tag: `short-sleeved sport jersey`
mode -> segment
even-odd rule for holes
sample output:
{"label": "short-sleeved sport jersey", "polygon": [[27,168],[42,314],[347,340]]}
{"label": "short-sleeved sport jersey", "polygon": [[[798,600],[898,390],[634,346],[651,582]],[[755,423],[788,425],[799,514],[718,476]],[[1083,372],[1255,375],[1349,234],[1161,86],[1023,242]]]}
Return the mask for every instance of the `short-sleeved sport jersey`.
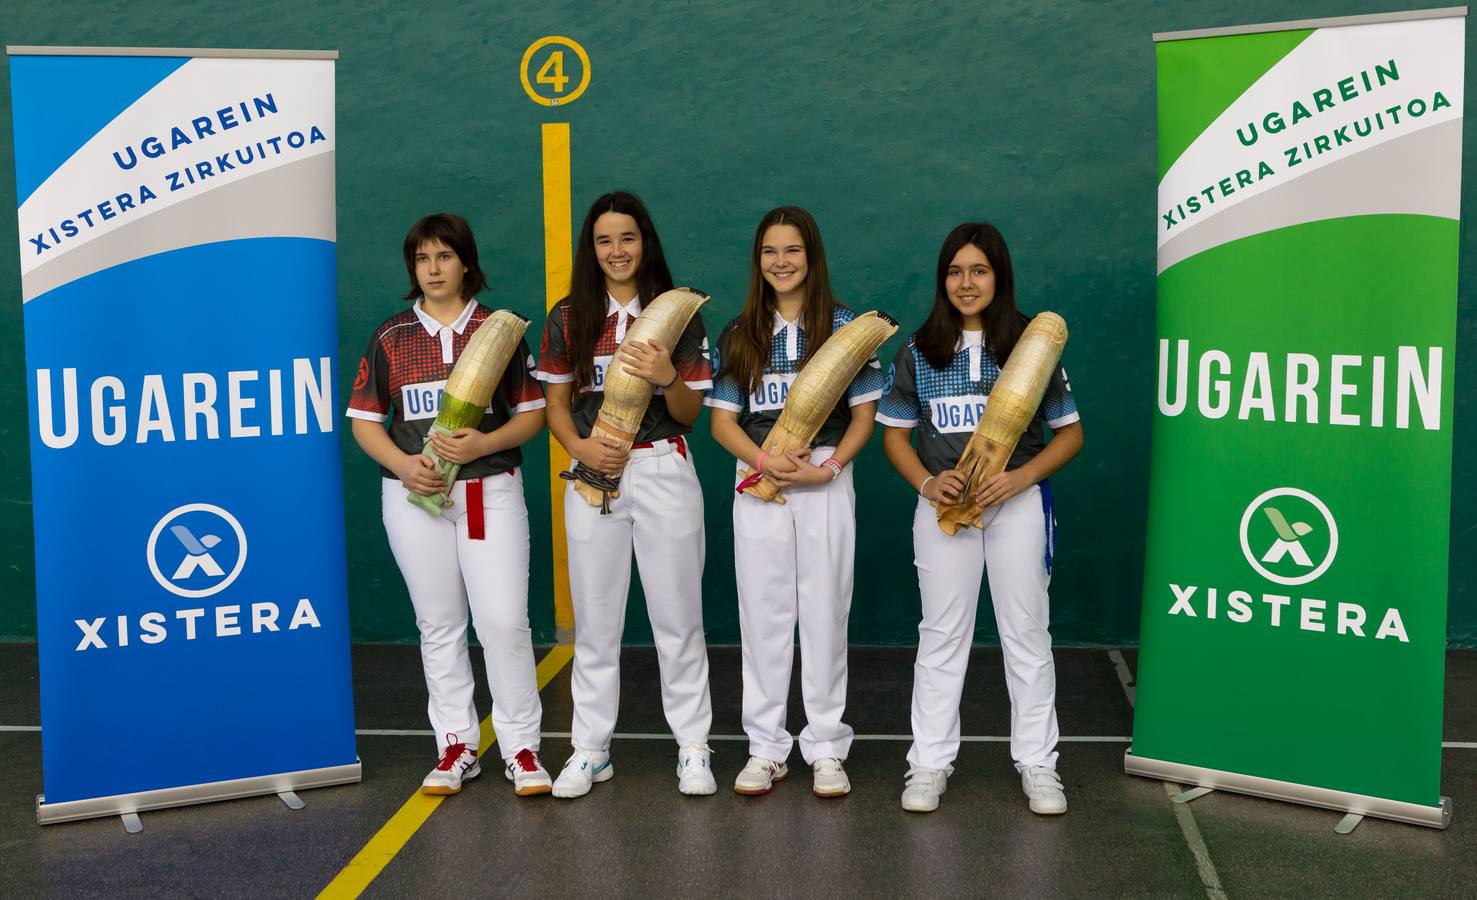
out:
{"label": "short-sleeved sport jersey", "polygon": [[[571,415],[580,438],[589,437],[603,402],[603,385],[605,374],[630,324],[640,314],[641,304],[639,297],[624,306],[608,295],[607,315],[594,349],[593,382],[576,391],[571,403]],[[700,393],[713,387],[712,370],[706,333],[700,314],[694,314],[671,352],[674,368],[687,387]],[[550,310],[542,340],[536,377],[546,383],[572,383],[574,366],[568,356],[567,343],[570,309],[567,297]],[[665,402],[663,390],[657,386],[633,442],[646,443],[686,434],[692,429],[672,417]]]}
{"label": "short-sleeved sport jersey", "polygon": [[[934,369],[910,337],[897,353],[892,370],[890,389],[879,405],[877,421],[885,426],[901,428],[921,427],[920,458],[932,475],[954,467],[976,428],[1000,371],[989,351],[982,344],[983,332],[964,332],[947,370]],[[1079,414],[1064,369],[1057,365],[1041,403],[1006,466],[1015,470],[1038,454],[1045,446],[1043,425],[1055,429],[1079,421]]]}
{"label": "short-sleeved sport jersey", "polygon": [[[706,405],[738,413],[738,423],[754,443],[761,445],[780,416],[790,387],[799,373],[807,346],[805,333],[799,322],[788,322],[775,313],[769,361],[757,390],[746,394],[733,378],[724,378],[722,366],[728,342],[739,323],[738,318],[729,323],[720,334],[715,362],[714,388],[705,401]],[[834,446],[839,443],[851,421],[850,407],[878,400],[885,389],[885,379],[878,360],[874,355],[862,368],[844,392],[843,399],[831,413],[812,442],[813,446]],[[833,307],[833,333],[857,316],[849,309],[838,305]]]}
{"label": "short-sleeved sport jersey", "polygon": [[[389,433],[397,448],[408,454],[420,453],[439,410],[442,392],[458,358],[476,330],[492,310],[476,301],[467,304],[458,320],[445,326],[424,312],[418,299],[412,308],[389,318],[376,330],[359,364],[347,413],[351,417],[380,423],[390,420]],[[505,424],[514,414],[541,408],[546,404],[534,374],[534,361],[525,341],[520,341],[478,429],[486,434]],[[515,447],[479,458],[459,469],[458,481],[505,473],[521,464],[521,451]],[[396,477],[394,473],[381,466],[384,477]]]}

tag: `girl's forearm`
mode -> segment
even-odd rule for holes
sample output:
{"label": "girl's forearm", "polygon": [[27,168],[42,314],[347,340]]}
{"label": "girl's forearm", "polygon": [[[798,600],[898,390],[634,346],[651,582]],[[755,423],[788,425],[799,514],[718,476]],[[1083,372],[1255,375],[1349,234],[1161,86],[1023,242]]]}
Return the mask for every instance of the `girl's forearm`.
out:
{"label": "girl's forearm", "polygon": [[859,454],[873,434],[875,427],[876,402],[866,402],[850,408],[851,420],[833,456],[843,467],[853,461]]}
{"label": "girl's forearm", "polygon": [[883,451],[899,473],[915,491],[919,491],[924,483],[931,475],[913,445],[911,439],[913,428],[897,428],[884,426]]}

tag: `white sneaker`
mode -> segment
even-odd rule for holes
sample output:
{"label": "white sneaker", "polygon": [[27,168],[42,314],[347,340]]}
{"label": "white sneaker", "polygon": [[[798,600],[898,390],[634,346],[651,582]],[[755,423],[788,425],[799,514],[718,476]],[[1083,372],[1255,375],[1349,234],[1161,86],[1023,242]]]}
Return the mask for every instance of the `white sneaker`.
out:
{"label": "white sneaker", "polygon": [[680,748],[676,772],[679,780],[679,792],[688,795],[710,795],[716,793],[716,782],[710,768],[710,748],[706,745],[688,745]]}
{"label": "white sneaker", "polygon": [[476,750],[468,748],[465,743],[453,743],[448,745],[437,765],[424,779],[421,788],[421,793],[431,795],[452,795],[460,792],[464,781],[473,779],[480,775],[480,765]]}
{"label": "white sneaker", "polygon": [[813,792],[817,797],[828,798],[840,797],[849,793],[851,786],[840,759],[829,757],[817,759],[813,765],[814,780],[813,785]]}
{"label": "white sneaker", "polygon": [[788,774],[788,766],[784,763],[752,755],[746,765],[736,778],[734,789],[736,793],[751,796],[767,794],[772,790],[773,783],[785,779]]}
{"label": "white sneaker", "polygon": [[1022,787],[1029,800],[1029,805],[1032,812],[1044,815],[1052,815],[1066,813],[1067,803],[1060,778],[1055,770],[1051,768],[1037,766],[1025,768],[1022,772]]}
{"label": "white sneaker", "polygon": [[941,794],[946,791],[947,774],[943,770],[921,767],[911,767],[905,775],[905,789],[902,794],[901,803],[903,809],[912,812],[931,812],[938,808]]}
{"label": "white sneaker", "polygon": [[553,795],[560,798],[574,798],[583,796],[590,792],[593,782],[604,782],[614,776],[609,751],[575,750],[554,782],[552,789]]}
{"label": "white sneaker", "polygon": [[511,757],[505,758],[505,775],[514,785],[516,796],[530,796],[549,793],[552,787],[552,781],[548,772],[542,764],[537,754],[530,749],[524,748]]}

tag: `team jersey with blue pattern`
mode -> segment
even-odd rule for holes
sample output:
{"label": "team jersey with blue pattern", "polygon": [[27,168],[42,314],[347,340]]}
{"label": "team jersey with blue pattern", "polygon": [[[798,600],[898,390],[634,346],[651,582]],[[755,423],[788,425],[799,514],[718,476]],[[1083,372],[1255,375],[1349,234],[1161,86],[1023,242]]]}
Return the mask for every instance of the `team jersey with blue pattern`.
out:
{"label": "team jersey with blue pattern", "polygon": [[[783,409],[789,390],[800,370],[800,361],[806,356],[806,334],[797,322],[786,322],[776,314],[770,345],[770,358],[758,390],[746,393],[732,377],[724,378],[722,360],[727,352],[727,344],[740,321],[735,319],[724,328],[719,337],[717,351],[713,356],[714,387],[705,400],[705,405],[738,413],[738,424],[756,444],[762,445]],[[886,380],[877,358],[872,356],[844,392],[844,398],[830,414],[812,442],[812,446],[837,446],[851,421],[850,407],[879,400],[884,392]],[[852,310],[838,305],[833,308],[833,332],[857,317]]]}
{"label": "team jersey with blue pattern", "polygon": [[[970,346],[963,338],[947,369],[935,369],[917,347],[911,336],[897,353],[891,374],[891,386],[878,408],[877,422],[890,427],[920,429],[919,456],[931,475],[954,467],[976,428],[1000,371],[988,349],[979,345]],[[1043,424],[1055,430],[1080,420],[1065,370],[1057,365],[1041,403],[1006,466],[1015,470],[1038,454],[1045,446]]]}

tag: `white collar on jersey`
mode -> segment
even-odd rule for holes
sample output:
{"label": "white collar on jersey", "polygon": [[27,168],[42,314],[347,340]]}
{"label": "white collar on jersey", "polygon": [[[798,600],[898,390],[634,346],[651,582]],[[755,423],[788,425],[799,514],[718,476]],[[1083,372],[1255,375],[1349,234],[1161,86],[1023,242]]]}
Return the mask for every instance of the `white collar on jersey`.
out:
{"label": "white collar on jersey", "polygon": [[629,303],[623,305],[612,295],[608,293],[607,317],[614,314],[619,314],[616,327],[615,340],[618,345],[624,339],[629,321],[639,316],[642,307],[639,295],[633,297]]}
{"label": "white collar on jersey", "polygon": [[793,361],[798,358],[798,335],[803,329],[803,314],[797,316],[793,322],[786,320],[775,310],[772,335],[778,335],[783,329],[789,328],[786,338],[786,355],[788,360]]}
{"label": "white collar on jersey", "polygon": [[956,345],[956,354],[968,347],[968,376],[970,381],[975,382],[981,380],[981,362],[984,339],[983,330],[977,331],[961,330],[959,339]]}
{"label": "white collar on jersey", "polygon": [[456,320],[448,325],[444,325],[425,312],[423,306],[423,298],[415,300],[414,310],[418,319],[429,335],[434,336],[444,328],[449,328],[457,334],[462,334],[465,330],[474,311],[476,305],[475,301],[469,300]]}

